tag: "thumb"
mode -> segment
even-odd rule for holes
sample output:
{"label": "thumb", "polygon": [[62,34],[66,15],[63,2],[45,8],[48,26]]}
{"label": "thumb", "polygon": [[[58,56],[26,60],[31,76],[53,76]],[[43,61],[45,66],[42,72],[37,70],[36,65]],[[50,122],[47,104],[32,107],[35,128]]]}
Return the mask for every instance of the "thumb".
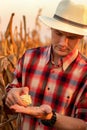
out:
{"label": "thumb", "polygon": [[23,94],[28,94],[29,93],[29,89],[26,85],[26,87],[23,87],[22,90]]}

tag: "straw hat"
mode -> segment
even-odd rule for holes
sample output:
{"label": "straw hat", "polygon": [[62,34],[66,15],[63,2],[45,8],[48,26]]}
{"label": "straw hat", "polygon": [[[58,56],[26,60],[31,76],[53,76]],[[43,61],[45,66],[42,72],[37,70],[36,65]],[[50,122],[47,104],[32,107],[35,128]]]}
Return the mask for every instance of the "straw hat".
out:
{"label": "straw hat", "polygon": [[87,8],[86,4],[87,6],[87,1],[85,0],[61,0],[61,1],[58,5],[55,13],[53,17],[51,18],[50,18],[46,16],[39,16],[39,18],[43,23],[52,28],[67,32],[68,32],[81,35],[87,35]]}

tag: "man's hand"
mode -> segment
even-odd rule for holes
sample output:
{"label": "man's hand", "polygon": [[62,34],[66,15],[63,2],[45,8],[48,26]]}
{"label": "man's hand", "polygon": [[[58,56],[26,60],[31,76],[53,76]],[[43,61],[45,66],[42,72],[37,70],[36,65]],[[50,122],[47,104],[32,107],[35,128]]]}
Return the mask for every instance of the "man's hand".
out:
{"label": "man's hand", "polygon": [[29,92],[29,91],[28,87],[23,87],[21,88],[13,88],[8,92],[6,97],[5,104],[9,107],[10,107],[15,104],[18,104],[22,106],[26,106],[25,105],[20,97],[20,96],[24,94],[28,94]]}
{"label": "man's hand", "polygon": [[40,106],[40,107],[33,106],[29,106],[27,107],[21,106],[17,104],[13,105],[10,107],[10,108],[14,110],[16,111],[14,112],[27,114],[36,118],[45,119],[51,119],[52,115],[52,109],[49,105],[45,105],[45,104]]}

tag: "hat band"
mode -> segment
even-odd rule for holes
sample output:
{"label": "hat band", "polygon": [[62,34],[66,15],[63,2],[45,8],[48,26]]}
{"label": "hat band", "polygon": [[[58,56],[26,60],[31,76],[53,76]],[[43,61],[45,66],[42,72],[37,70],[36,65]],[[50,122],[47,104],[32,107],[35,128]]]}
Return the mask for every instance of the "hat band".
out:
{"label": "hat band", "polygon": [[70,24],[74,26],[77,26],[83,28],[87,28],[87,25],[85,25],[71,21],[72,20],[68,20],[55,14],[53,17],[54,18],[63,22]]}

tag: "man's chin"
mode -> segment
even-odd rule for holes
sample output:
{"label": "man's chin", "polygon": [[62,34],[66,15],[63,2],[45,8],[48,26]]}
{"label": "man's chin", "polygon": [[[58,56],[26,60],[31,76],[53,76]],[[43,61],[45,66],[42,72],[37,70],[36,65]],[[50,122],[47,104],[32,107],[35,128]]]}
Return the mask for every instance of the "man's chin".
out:
{"label": "man's chin", "polygon": [[64,57],[68,55],[68,53],[60,51],[58,51],[55,53],[59,56]]}

